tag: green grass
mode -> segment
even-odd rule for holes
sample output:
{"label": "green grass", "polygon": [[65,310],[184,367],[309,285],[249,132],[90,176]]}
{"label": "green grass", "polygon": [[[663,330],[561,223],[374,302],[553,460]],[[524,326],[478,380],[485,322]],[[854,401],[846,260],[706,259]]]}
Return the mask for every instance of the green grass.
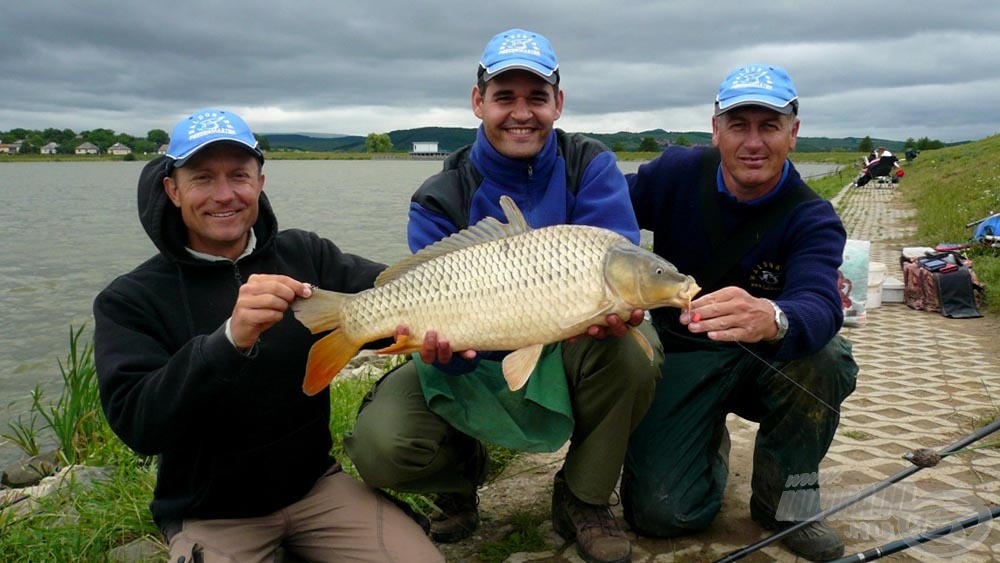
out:
{"label": "green grass", "polygon": [[[904,164],[906,174],[900,185],[901,193],[916,210],[916,245],[932,247],[943,242],[970,242],[974,229],[965,225],[1000,211],[1000,136],[995,136],[961,146],[924,151],[910,164]],[[974,260],[974,270],[986,289],[984,311],[993,315],[1000,312],[1000,249],[980,246],[967,249],[967,255]]]}
{"label": "green grass", "polygon": [[152,465],[133,457],[133,462],[120,464],[114,467],[108,479],[85,486],[72,483],[58,492],[42,498],[35,509],[16,519],[9,515],[0,519],[0,562],[28,562],[103,561],[111,548],[145,537],[159,542],[159,532],[153,523],[148,511],[155,475]]}
{"label": "green grass", "polygon": [[503,539],[495,541],[485,541],[479,546],[478,553],[479,560],[483,563],[501,563],[514,553],[545,550],[546,542],[540,527],[550,516],[548,511],[535,511],[521,511],[511,515],[509,522],[505,522],[513,529]]}
{"label": "green grass", "polygon": [[[155,483],[155,461],[135,454],[116,438],[100,410],[93,364],[93,347],[91,343],[81,346],[82,328],[70,331],[69,352],[65,361],[59,361],[64,380],[63,393],[53,402],[47,402],[37,388],[33,393],[33,403],[28,422],[18,419],[2,436],[21,447],[27,455],[36,455],[40,439],[47,433],[54,435],[62,458],[70,463],[113,467],[110,479],[88,487],[72,486],[42,499],[36,508],[23,516],[7,512],[0,516],[0,561],[24,562],[103,561],[109,550],[144,537],[159,543],[160,535],[148,510]],[[374,372],[354,378],[336,379],[331,387],[331,409],[330,428],[334,439],[333,454],[353,476],[358,474],[343,450],[342,437],[353,425],[360,402],[383,372]],[[487,479],[495,478],[517,454],[503,448],[488,446],[491,459]],[[433,499],[424,495],[401,493],[400,497],[426,515],[433,506]],[[529,530],[525,529],[514,543],[535,542]],[[396,356],[389,367],[395,367],[405,359]],[[500,547],[487,546],[493,551]]]}

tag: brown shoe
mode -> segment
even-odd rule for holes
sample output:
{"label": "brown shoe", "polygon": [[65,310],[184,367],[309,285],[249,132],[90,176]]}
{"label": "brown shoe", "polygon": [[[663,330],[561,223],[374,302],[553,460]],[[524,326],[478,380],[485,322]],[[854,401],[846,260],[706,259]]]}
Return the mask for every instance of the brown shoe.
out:
{"label": "brown shoe", "polygon": [[452,543],[460,541],[472,535],[479,525],[480,519],[478,511],[478,497],[474,492],[471,496],[457,493],[443,493],[438,495],[435,503],[436,509],[430,516],[430,536],[433,541],[441,543]]}
{"label": "brown shoe", "polygon": [[552,517],[555,530],[566,540],[576,542],[576,550],[580,557],[588,563],[632,563],[630,541],[619,526],[608,505],[592,505],[577,499],[568,488],[561,472],[555,476],[552,504]]}

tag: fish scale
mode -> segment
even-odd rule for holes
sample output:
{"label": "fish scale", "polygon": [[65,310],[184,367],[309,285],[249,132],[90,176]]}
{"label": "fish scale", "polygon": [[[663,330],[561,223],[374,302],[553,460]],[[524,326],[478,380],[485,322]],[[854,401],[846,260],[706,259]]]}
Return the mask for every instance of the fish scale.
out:
{"label": "fish scale", "polygon": [[627,243],[626,239],[611,231],[553,226],[518,235],[524,241],[495,241],[459,251],[420,266],[404,279],[384,287],[389,291],[365,293],[347,308],[345,317],[355,320],[344,324],[344,329],[366,341],[378,339],[394,329],[403,315],[412,333],[422,334],[429,330],[443,331],[456,349],[464,349],[475,343],[481,349],[514,349],[541,336],[567,330],[559,325],[560,317],[549,313],[559,310],[579,318],[604,299],[603,260],[606,249],[613,244]]}

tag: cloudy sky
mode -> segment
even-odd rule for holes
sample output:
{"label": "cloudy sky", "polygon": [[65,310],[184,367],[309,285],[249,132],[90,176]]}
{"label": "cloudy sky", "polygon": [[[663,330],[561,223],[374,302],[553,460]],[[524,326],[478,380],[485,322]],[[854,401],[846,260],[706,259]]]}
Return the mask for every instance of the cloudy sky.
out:
{"label": "cloudy sky", "polygon": [[573,131],[710,130],[711,105],[719,82],[736,65],[758,61],[786,67],[794,79],[801,99],[801,136],[872,136],[899,140],[924,137],[946,141],[975,140],[1000,132],[1000,2],[995,0],[895,1],[812,0],[788,1],[499,0],[495,1],[381,0],[278,1],[228,0],[153,2],[30,0],[0,4],[0,132],[14,128],[109,129],[142,137],[152,128],[166,129],[198,108],[216,106],[240,112],[258,133],[299,132],[358,134],[428,126],[476,127],[468,102],[479,58],[491,35],[516,26],[544,34],[552,41],[560,62],[567,105],[558,126]]}

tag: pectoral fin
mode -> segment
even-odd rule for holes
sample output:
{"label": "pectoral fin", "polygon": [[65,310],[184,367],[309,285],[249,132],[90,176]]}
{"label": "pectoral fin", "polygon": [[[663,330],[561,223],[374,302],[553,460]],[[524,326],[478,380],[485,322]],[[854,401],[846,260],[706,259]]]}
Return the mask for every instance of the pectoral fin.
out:
{"label": "pectoral fin", "polygon": [[523,387],[537,364],[544,347],[541,343],[517,350],[507,355],[502,361],[502,365],[504,377],[511,391],[516,391]]}
{"label": "pectoral fin", "polygon": [[628,333],[634,338],[649,360],[651,364],[654,360],[654,353],[651,344],[642,332],[631,326]]}
{"label": "pectoral fin", "polygon": [[[598,303],[596,308],[578,317],[568,318],[564,318],[560,320],[560,328],[566,329],[567,328],[577,326],[583,323],[594,324],[603,324],[604,317],[613,310],[615,304],[610,301],[603,301]],[[594,319],[599,319],[600,322],[594,321]]]}
{"label": "pectoral fin", "polygon": [[395,339],[394,343],[384,348],[377,350],[376,353],[381,354],[405,354],[419,351],[421,347],[421,341],[418,340],[408,335],[398,335]]}

